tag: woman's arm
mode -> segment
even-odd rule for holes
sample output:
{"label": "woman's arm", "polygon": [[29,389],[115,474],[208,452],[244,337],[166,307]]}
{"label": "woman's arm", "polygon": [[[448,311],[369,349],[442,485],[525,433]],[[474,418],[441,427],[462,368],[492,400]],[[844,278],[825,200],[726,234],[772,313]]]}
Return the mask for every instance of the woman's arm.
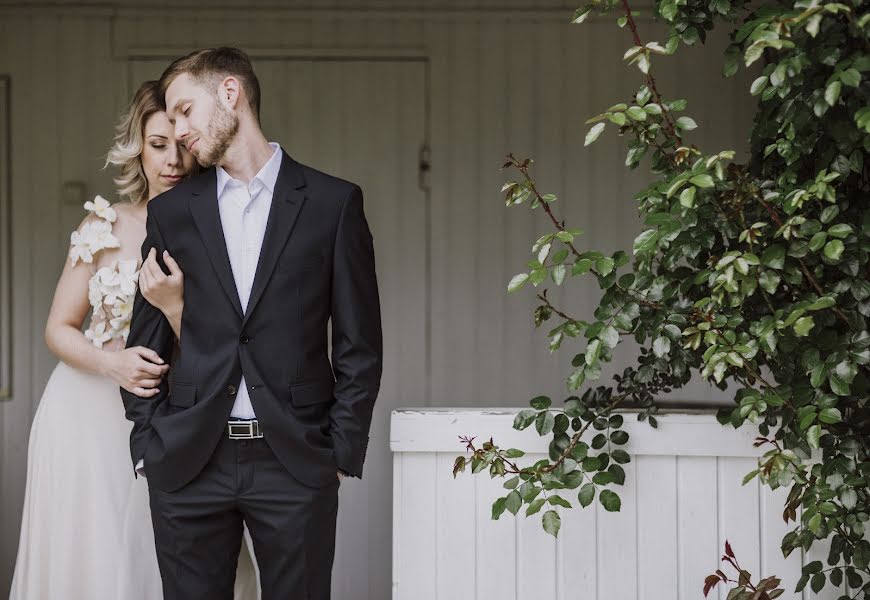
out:
{"label": "woman's arm", "polygon": [[74,265],[67,259],[56,289],[45,331],[45,340],[50,350],[64,362],[78,369],[112,378],[125,388],[147,397],[154,394],[153,387],[157,385],[168,368],[156,353],[144,348],[132,348],[118,352],[106,351],[96,347],[80,330],[91,308],[88,298],[88,283],[92,274],[86,263],[80,262]]}

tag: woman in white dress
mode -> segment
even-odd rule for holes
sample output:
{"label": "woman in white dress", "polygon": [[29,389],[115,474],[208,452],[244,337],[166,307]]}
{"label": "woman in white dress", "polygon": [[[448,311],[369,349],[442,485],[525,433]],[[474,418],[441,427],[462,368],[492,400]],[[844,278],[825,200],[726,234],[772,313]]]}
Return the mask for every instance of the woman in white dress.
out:
{"label": "woman in white dress", "polygon": [[[147,82],[137,91],[130,108],[118,125],[116,139],[107,162],[122,167],[116,182],[125,201],[111,205],[99,196],[84,206],[90,213],[72,235],[69,254],[57,286],[45,332],[46,344],[60,360],[48,381],[33,421],[29,444],[26,490],[18,555],[9,600],[162,600],[148,504],[147,481],[135,478],[129,451],[129,435],[132,424],[126,420],[118,385],[140,396],[153,396],[169,368],[155,352],[142,347],[125,348],[141,260],[140,248],[145,236],[146,205],[149,200],[177,184],[196,167],[193,158],[174,138],[173,129],[160,105],[156,82]],[[183,281],[177,267],[171,277],[153,283],[146,296],[166,314],[177,334],[180,324]],[[258,597],[255,568],[243,544],[236,583],[236,599],[254,600]],[[90,321],[84,333],[81,328],[90,313]]]}

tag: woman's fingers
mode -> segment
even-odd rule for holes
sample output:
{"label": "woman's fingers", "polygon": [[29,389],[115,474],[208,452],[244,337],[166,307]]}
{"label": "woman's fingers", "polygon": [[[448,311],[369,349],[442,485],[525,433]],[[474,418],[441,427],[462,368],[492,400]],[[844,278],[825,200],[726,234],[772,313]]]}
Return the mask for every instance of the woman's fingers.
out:
{"label": "woman's fingers", "polygon": [[142,397],[152,397],[159,392],[159,388],[146,389],[138,386],[130,390],[134,395]]}
{"label": "woman's fingers", "polygon": [[164,262],[169,270],[172,277],[183,277],[183,273],[177,263],[172,257],[169,252],[164,250],[163,255]]}
{"label": "woman's fingers", "polygon": [[162,358],[152,349],[140,346],[135,346],[137,347],[132,348],[140,357],[150,362],[162,365],[164,362]]}
{"label": "woman's fingers", "polygon": [[161,377],[168,371],[169,367],[168,365],[157,365],[148,362],[144,362],[137,366],[137,374],[144,376],[150,376]]}

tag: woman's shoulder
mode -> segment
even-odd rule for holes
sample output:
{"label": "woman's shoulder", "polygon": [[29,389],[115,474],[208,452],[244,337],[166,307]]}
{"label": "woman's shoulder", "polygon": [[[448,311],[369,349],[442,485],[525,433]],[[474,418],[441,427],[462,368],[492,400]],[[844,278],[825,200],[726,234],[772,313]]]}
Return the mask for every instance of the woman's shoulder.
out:
{"label": "woman's shoulder", "polygon": [[113,233],[113,226],[118,217],[117,209],[103,197],[98,195],[91,201],[85,203],[84,208],[88,213],[76,230],[71,233],[69,257],[73,267],[80,260],[85,263],[92,263],[96,254],[104,249],[120,247],[120,243]]}

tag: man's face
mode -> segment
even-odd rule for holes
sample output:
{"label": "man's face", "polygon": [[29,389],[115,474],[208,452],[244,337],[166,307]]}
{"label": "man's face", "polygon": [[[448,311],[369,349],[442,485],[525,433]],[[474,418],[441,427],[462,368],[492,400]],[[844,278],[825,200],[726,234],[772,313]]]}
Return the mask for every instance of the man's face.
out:
{"label": "man's face", "polygon": [[220,163],[238,131],[239,123],[238,116],[232,112],[228,104],[221,95],[224,91],[223,85],[218,85],[216,90],[210,90],[209,86],[196,80],[187,74],[181,74],[172,81],[166,91],[165,100],[168,117],[173,126],[176,139],[183,144],[202,166],[208,167]]}

